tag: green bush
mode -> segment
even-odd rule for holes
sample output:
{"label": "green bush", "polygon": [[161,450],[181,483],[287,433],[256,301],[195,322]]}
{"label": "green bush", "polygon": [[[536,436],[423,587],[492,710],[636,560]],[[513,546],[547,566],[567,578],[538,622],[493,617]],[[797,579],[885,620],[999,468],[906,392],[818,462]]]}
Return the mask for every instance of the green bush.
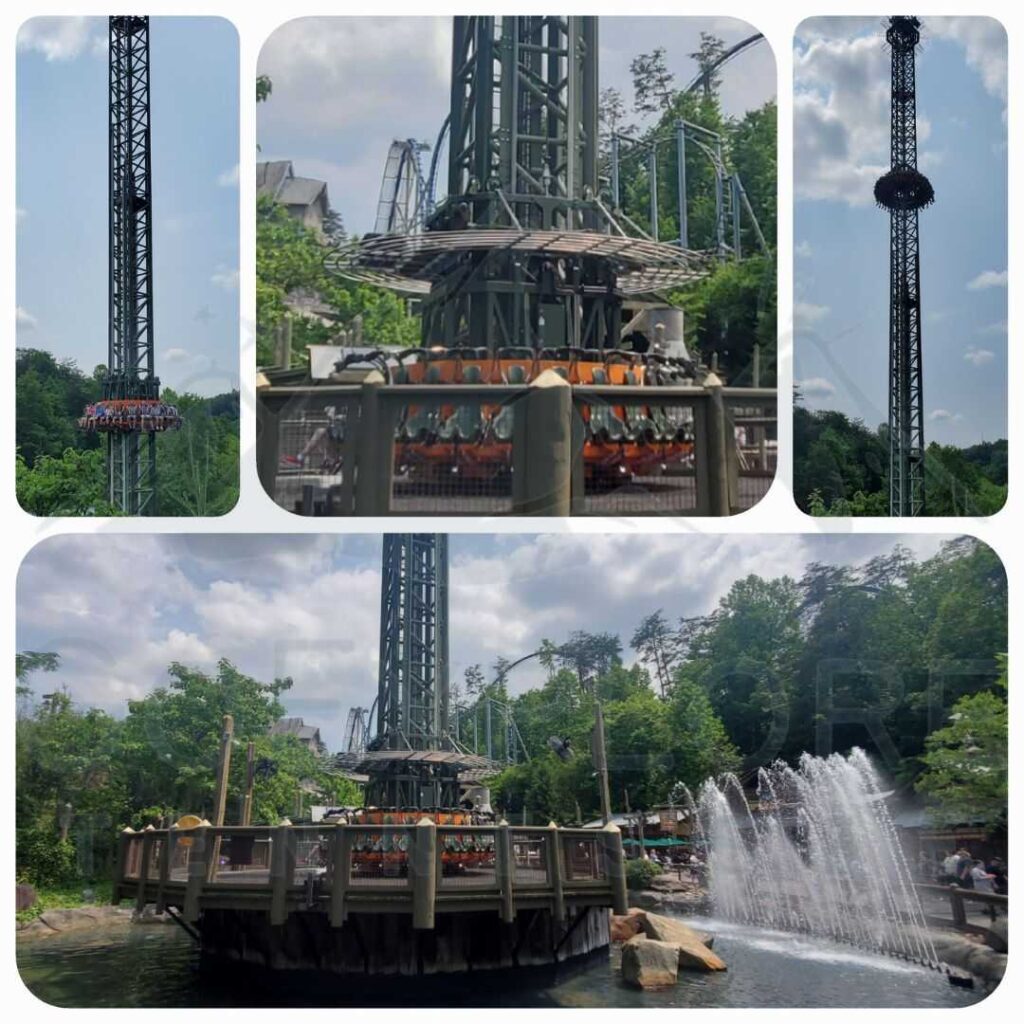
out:
{"label": "green bush", "polygon": [[17,852],[19,873],[35,886],[63,886],[77,883],[79,876],[75,847],[71,840],[61,840],[53,830],[42,828],[20,829],[17,836]]}
{"label": "green bush", "polygon": [[647,888],[655,877],[661,874],[662,869],[658,864],[648,859],[636,858],[626,862],[626,880],[628,889],[637,890]]}

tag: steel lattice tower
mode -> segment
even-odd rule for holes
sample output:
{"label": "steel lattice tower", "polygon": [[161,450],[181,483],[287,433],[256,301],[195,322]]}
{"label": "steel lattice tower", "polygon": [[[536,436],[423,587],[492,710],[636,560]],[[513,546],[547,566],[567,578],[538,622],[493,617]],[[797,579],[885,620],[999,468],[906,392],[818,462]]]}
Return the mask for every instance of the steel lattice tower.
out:
{"label": "steel lattice tower", "polygon": [[[449,695],[448,612],[448,543],[446,535],[426,534],[384,535],[381,604],[380,658],[375,739],[370,746],[373,750],[434,751],[450,749],[447,733]],[[435,800],[425,800],[420,789],[435,785],[435,775],[425,770],[421,780],[391,770],[370,780],[367,804],[402,806],[440,804],[445,802],[435,792]]]}
{"label": "steel lattice tower", "polygon": [[[154,372],[151,177],[149,17],[115,16],[109,18],[109,272],[108,359],[103,398],[156,400],[159,396],[159,381]],[[109,502],[130,516],[155,514],[156,432],[133,429],[107,434]]]}
{"label": "steel lattice tower", "polygon": [[913,516],[922,514],[924,507],[924,443],[922,377],[920,274],[918,211],[935,201],[933,186],[917,168],[915,52],[920,39],[921,22],[912,16],[892,16],[885,37],[891,48],[891,169],[875,183],[874,194],[878,203],[890,212],[889,430],[890,456],[890,515]]}
{"label": "steel lattice tower", "polygon": [[[608,218],[598,199],[598,30],[596,17],[536,16],[454,17],[447,200],[428,224],[429,231],[498,228],[566,231],[605,231]],[[449,347],[562,347],[568,344],[593,349],[618,346],[622,310],[613,261],[604,259],[557,260],[524,246],[517,251],[466,252],[453,259],[424,302],[424,344]]]}

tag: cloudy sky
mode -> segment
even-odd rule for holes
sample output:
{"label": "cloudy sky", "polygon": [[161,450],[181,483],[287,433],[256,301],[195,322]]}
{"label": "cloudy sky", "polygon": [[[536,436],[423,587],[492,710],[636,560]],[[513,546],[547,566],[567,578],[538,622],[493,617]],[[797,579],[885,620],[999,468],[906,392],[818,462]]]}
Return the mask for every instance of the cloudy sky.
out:
{"label": "cloudy sky", "polygon": [[[295,684],[285,697],[288,712],[320,726],[328,746],[339,749],[349,706],[369,706],[376,694],[381,548],[380,536],[199,534],[125,535],[65,535],[45,540],[28,554],[17,580],[17,650],[58,651],[63,661],[59,674],[33,679],[37,691],[64,683],[76,702],[101,706],[117,716],[126,712],[126,703],[166,681],[166,668],[173,660],[210,671],[223,656],[260,681],[290,674]],[[450,598],[452,681],[461,681],[467,665],[491,666],[499,655],[514,659],[537,649],[542,639],[564,640],[572,630],[613,631],[627,643],[641,617],[661,607],[669,620],[710,612],[734,581],[750,574],[799,576],[808,562],[856,563],[891,549],[897,538],[885,535],[597,535],[458,535],[450,540]],[[514,693],[541,683],[543,670],[530,661],[508,679]],[[924,535],[898,538],[920,557],[933,555],[944,538]]]}
{"label": "cloudy sky", "polygon": [[[150,23],[154,230],[154,293],[156,369],[164,385],[209,396],[237,386],[239,358],[238,277],[238,44],[234,27],[219,18],[157,17]],[[107,18],[34,18],[22,25],[17,43],[17,344],[74,359],[86,373],[107,360],[107,191],[108,187],[107,114]]]}
{"label": "cloudy sky", "polygon": [[[297,174],[326,180],[332,205],[341,214],[348,230],[360,234],[372,229],[386,153],[393,138],[412,138],[433,143],[449,107],[451,19],[446,17],[403,18],[300,18],[283,25],[266,41],[259,58],[259,73],[271,76],[274,90],[269,101],[260,105],[258,125],[262,159],[292,159]],[[712,33],[730,45],[754,33],[749,24],[730,18],[601,17],[599,25],[601,88],[615,86],[631,104],[632,90],[629,62],[637,55],[664,46],[668,66],[680,86],[687,84],[698,71],[688,54],[697,49],[701,31]],[[761,43],[736,58],[723,72],[722,99],[725,112],[738,116],[776,96],[775,60],[767,44]]]}
{"label": "cloudy sky", "polygon": [[[889,215],[873,206],[872,186],[889,165],[890,59],[881,18],[818,18],[801,23],[795,47],[795,376],[809,408],[839,409],[873,427],[887,419]],[[926,440],[963,445],[1007,436],[1007,53],[1005,32],[994,19],[966,17],[924,19],[923,44],[917,55],[919,165],[935,186],[936,204],[920,214],[925,416]]]}

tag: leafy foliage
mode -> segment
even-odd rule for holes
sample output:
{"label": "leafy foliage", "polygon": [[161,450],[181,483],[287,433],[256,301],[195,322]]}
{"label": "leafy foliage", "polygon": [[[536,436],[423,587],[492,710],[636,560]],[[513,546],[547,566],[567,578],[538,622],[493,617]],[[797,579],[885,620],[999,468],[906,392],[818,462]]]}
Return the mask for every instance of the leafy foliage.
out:
{"label": "leafy foliage", "polygon": [[[650,121],[642,131],[623,124],[626,101],[614,90],[604,90],[601,99],[602,154],[607,161],[612,131],[627,132],[641,144],[623,149],[620,167],[620,206],[633,221],[650,231],[651,184],[646,147],[655,139],[674,139],[676,123],[681,120],[718,134],[722,140],[722,157],[727,167],[739,174],[770,251],[774,252],[777,216],[776,105],[771,102],[736,119],[723,116],[718,96],[718,75],[711,74],[708,89],[689,94],[678,89],[666,65],[662,47],[633,60],[633,110]],[[745,259],[717,264],[707,278],[668,296],[671,302],[685,309],[686,344],[707,361],[717,352],[720,368],[731,383],[750,384],[754,343],[761,347],[761,385],[769,386],[775,379],[776,349],[776,270],[773,257],[762,252],[755,230],[744,212],[740,242]],[[715,250],[717,243],[715,176],[709,155],[695,142],[686,147],[688,245],[693,250]],[[663,141],[656,150],[658,216],[657,237],[678,240],[681,231],[677,185],[677,146]],[[692,55],[702,69],[709,67],[724,49],[720,39],[702,33],[700,48]]]}
{"label": "leafy foliage", "polygon": [[[926,740],[927,751],[922,759],[926,769],[917,781],[916,788],[927,796],[938,821],[947,825],[979,820],[988,823],[1001,822],[1006,816],[1008,793],[1008,710],[1006,700],[998,693],[985,691],[960,698],[954,706],[948,725],[931,733]],[[998,684],[1005,691],[1007,684],[1005,655],[1001,660],[1003,671]]]}
{"label": "leafy foliage", "polygon": [[652,880],[663,872],[660,865],[650,859],[638,857],[626,861],[626,880],[627,888],[631,890],[641,890],[649,888]]}
{"label": "leafy foliage", "polygon": [[[361,319],[363,336],[375,346],[407,346],[419,342],[419,320],[408,313],[402,299],[385,289],[345,281],[328,274],[324,266],[327,249],[320,235],[290,216],[285,208],[268,197],[261,197],[257,203],[257,358],[260,365],[272,365],[274,358],[274,331],[290,316],[292,335],[292,362],[297,365],[307,358],[306,345],[328,343],[342,330],[353,326],[357,316]],[[325,316],[298,313],[290,307],[290,297],[296,294],[317,299],[325,308]]]}
{"label": "leafy foliage", "polygon": [[[21,348],[16,361],[17,428],[16,493],[22,508],[34,515],[102,516],[119,514],[107,499],[106,455],[99,436],[78,430],[75,425],[86,404],[101,397],[105,367],[98,366],[91,377],[82,373],[72,361],[58,361],[48,352]],[[238,391],[207,398],[164,388],[163,399],[178,406],[184,420],[181,430],[160,433],[157,437],[157,502],[161,515],[222,515],[235,506],[238,497],[239,431],[239,398]]]}
{"label": "leafy foliage", "polygon": [[[129,704],[126,718],[116,719],[100,709],[77,707],[65,691],[57,690],[16,721],[16,831],[18,872],[33,884],[59,887],[110,876],[116,834],[127,825],[137,829],[186,812],[212,817],[216,773],[224,713],[234,716],[236,742],[230,771],[228,821],[239,821],[245,783],[245,740],[254,741],[256,757],[273,763],[273,772],[255,777],[252,821],[256,824],[275,824],[283,817],[305,812],[312,802],[358,803],[359,793],[349,780],[326,773],[318,756],[291,736],[267,736],[268,729],[284,712],[279,698],[292,684],[287,678],[263,684],[222,661],[213,676],[173,663],[168,684]],[[16,664],[24,687],[33,670],[45,670],[57,655],[22,651]],[[67,825],[68,839],[61,840],[61,824]]]}
{"label": "leafy foliage", "polygon": [[[885,516],[889,513],[888,476],[889,454],[888,429],[886,424],[871,432],[860,420],[852,420],[840,412],[825,410],[812,412],[798,404],[794,407],[794,494],[799,507],[814,516],[868,515]],[[989,515],[999,510],[1005,504],[1007,488],[1007,445],[1005,440],[961,449],[932,442],[925,451],[925,510],[928,515]]]}

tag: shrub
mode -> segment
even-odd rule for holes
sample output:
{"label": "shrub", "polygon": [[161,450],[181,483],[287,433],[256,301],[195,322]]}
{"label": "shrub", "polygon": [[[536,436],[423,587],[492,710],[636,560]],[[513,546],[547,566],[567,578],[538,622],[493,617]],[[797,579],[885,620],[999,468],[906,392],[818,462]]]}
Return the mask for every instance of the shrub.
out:
{"label": "shrub", "polygon": [[61,886],[75,883],[79,877],[75,847],[70,840],[62,841],[56,833],[47,828],[30,828],[20,830],[17,837],[18,869],[26,879],[37,886]]}
{"label": "shrub", "polygon": [[655,877],[661,874],[661,867],[656,863],[648,859],[636,858],[626,862],[626,876],[627,888],[636,890],[647,888]]}

